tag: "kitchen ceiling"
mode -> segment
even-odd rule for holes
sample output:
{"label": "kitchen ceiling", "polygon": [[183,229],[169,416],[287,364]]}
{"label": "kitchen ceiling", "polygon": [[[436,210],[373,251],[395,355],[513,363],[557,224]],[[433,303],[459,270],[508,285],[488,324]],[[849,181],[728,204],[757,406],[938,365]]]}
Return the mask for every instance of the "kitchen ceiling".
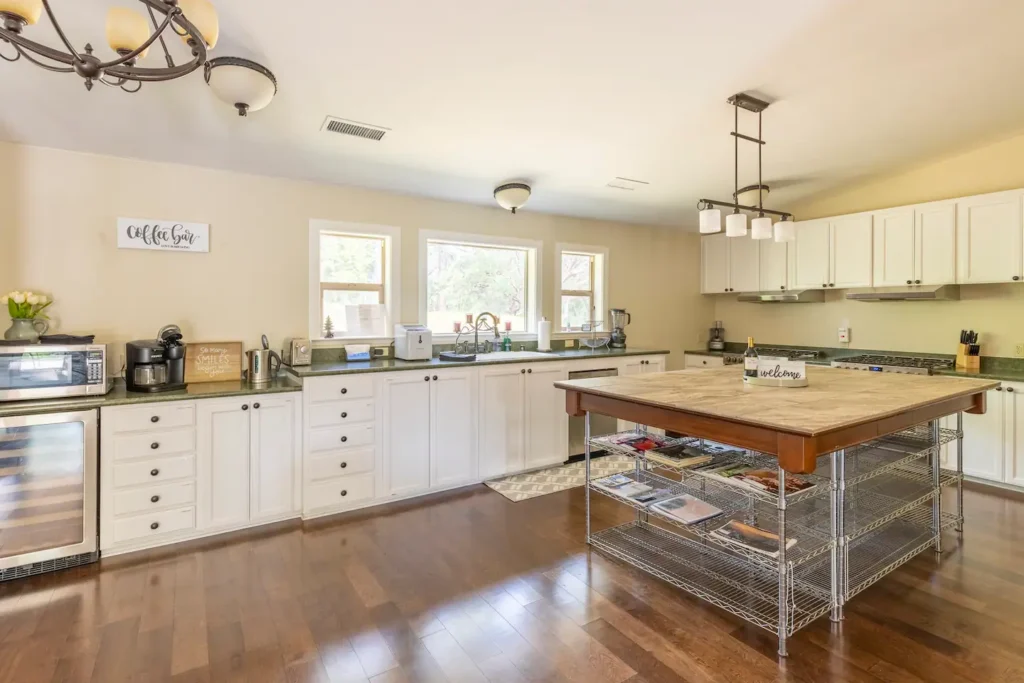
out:
{"label": "kitchen ceiling", "polygon": [[[311,0],[285,5],[267,0],[214,0],[221,18],[221,42],[210,56],[236,55],[263,62],[280,80],[279,94],[267,109],[242,120],[209,92],[200,73],[169,83],[148,84],[136,96],[101,87],[87,93],[79,77],[45,72],[28,64],[0,62],[0,140],[381,189],[493,206],[492,189],[505,180],[524,180],[534,188],[526,210],[696,228],[699,196],[728,197],[732,190],[732,109],[725,100],[735,92],[750,91],[775,101],[764,114],[764,179],[771,187],[771,206],[784,210],[800,199],[863,178],[1018,133],[1024,120],[1024,50],[1018,48],[1024,1],[938,2],[931,0],[740,0],[724,3],[695,0],[523,0],[514,4],[472,0],[356,2],[349,0]],[[72,41],[103,46],[105,10],[111,5],[139,7],[131,0],[50,0]],[[380,141],[320,131],[328,115],[389,130]],[[740,185],[756,182],[756,149],[741,149]],[[57,44],[45,18],[25,35]],[[617,177],[641,180],[626,192],[609,184]]]}

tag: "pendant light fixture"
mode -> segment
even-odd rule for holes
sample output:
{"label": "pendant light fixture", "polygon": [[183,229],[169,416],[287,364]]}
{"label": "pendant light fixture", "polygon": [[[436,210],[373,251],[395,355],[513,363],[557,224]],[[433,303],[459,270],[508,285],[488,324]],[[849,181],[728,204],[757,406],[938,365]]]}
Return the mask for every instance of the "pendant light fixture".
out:
{"label": "pendant light fixture", "polygon": [[[762,138],[761,114],[770,104],[745,93],[738,93],[727,100],[734,108],[734,130],[731,134],[734,138],[734,190],[732,202],[704,199],[698,201],[701,234],[709,234],[721,231],[719,207],[733,208],[733,212],[726,216],[726,236],[731,237],[743,237],[747,235],[747,217],[744,211],[758,214],[751,222],[751,235],[753,239],[770,239],[773,235],[772,219],[768,214],[780,217],[780,222],[775,224],[775,241],[792,241],[794,234],[792,214],[763,208],[763,199],[769,188],[762,181],[762,148],[765,143]],[[740,189],[738,183],[738,144],[741,139],[758,144],[758,184]],[[758,137],[754,138],[740,133],[738,129],[738,112],[740,107],[758,115]],[[756,199],[756,206],[744,203]]]}

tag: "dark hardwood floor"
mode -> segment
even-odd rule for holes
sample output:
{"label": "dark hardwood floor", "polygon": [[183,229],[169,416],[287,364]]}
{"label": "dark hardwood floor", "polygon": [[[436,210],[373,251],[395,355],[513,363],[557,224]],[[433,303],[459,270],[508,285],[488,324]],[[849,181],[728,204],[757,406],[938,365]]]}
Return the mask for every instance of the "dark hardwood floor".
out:
{"label": "dark hardwood floor", "polygon": [[[790,639],[790,658],[779,663],[773,636],[586,548],[581,488],[515,504],[481,486],[423,502],[206,546],[161,557],[112,562],[0,585],[0,679],[3,683],[157,681],[256,682],[260,681],[489,682],[552,681],[618,682],[821,681],[1024,681],[1024,501],[976,491],[966,493],[967,523],[963,542],[950,532],[941,562],[929,550],[854,599],[840,628],[822,618]],[[602,498],[595,500],[596,529],[628,519],[626,511]]]}

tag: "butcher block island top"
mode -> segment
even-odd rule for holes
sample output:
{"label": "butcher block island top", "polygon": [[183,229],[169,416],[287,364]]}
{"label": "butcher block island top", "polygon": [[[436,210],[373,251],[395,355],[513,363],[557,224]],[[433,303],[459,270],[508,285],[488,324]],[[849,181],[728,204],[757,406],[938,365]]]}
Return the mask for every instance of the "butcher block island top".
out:
{"label": "butcher block island top", "polygon": [[809,386],[801,388],[749,386],[742,382],[742,366],[721,367],[557,382],[556,386],[565,390],[568,414],[579,416],[591,411],[696,437],[705,438],[778,456],[782,468],[792,472],[814,472],[818,456],[956,412],[985,413],[985,392],[999,385],[997,381],[952,377],[870,372],[807,366]]}

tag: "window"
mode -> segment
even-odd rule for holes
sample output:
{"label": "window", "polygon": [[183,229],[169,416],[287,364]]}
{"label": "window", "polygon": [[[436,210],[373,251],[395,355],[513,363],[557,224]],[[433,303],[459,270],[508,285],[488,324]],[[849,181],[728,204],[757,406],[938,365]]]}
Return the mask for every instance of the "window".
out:
{"label": "window", "polygon": [[513,332],[530,332],[535,330],[536,310],[536,279],[539,244],[524,241],[467,236],[448,233],[430,233],[423,231],[421,235],[421,271],[424,277],[421,292],[421,318],[435,334],[454,333],[456,324],[464,324],[467,315],[476,316],[486,311],[496,314],[503,324],[509,322]]}
{"label": "window", "polygon": [[605,321],[606,283],[605,268],[607,260],[606,250],[602,248],[565,245],[558,245],[556,251],[557,258],[559,287],[556,308],[559,315],[559,329],[564,332],[579,331],[591,323],[599,323],[599,329],[609,329]]}
{"label": "window", "polygon": [[[397,230],[391,228],[313,221],[311,225],[310,272],[311,277],[310,330],[311,338],[322,338],[326,336],[326,321],[330,317],[333,337],[356,336],[390,336],[389,321],[395,310],[391,295],[398,291],[394,266],[397,262]],[[365,304],[375,306],[361,311],[352,307]],[[353,324],[358,324],[358,328],[350,329]]]}

